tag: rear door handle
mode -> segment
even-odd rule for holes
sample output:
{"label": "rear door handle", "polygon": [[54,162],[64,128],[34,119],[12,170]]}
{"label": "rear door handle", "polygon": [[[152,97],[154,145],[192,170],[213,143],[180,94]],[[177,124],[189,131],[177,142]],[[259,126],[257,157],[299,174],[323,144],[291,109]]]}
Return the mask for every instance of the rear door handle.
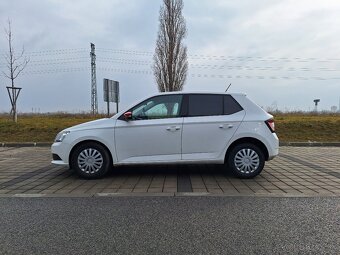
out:
{"label": "rear door handle", "polygon": [[167,127],[166,130],[169,131],[176,131],[180,130],[180,126],[170,126],[172,127]]}
{"label": "rear door handle", "polygon": [[228,128],[229,129],[233,128],[233,125],[231,124],[220,124],[219,127],[220,129],[224,129]]}

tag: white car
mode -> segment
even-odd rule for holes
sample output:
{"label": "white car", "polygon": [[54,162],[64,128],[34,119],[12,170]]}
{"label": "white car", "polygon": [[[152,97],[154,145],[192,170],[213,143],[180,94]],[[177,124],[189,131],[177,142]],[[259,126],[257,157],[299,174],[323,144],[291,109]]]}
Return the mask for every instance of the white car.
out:
{"label": "white car", "polygon": [[184,164],[201,163],[223,164],[238,177],[249,178],[256,176],[262,171],[265,161],[271,160],[278,154],[279,146],[279,141],[275,132],[273,116],[267,113],[243,94],[171,92],[173,93],[161,93],[143,100],[110,118],[96,120],[68,128],[58,134],[52,147],[53,164],[68,165],[84,178],[96,178],[104,176],[114,165],[155,164]]}

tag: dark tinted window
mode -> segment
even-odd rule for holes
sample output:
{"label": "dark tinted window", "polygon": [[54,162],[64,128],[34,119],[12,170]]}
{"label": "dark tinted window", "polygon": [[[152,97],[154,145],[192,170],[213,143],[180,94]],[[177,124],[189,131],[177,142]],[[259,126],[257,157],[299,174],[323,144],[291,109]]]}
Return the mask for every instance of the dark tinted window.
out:
{"label": "dark tinted window", "polygon": [[242,110],[243,110],[242,108],[233,97],[229,95],[225,95],[224,98],[224,115],[228,115],[233,114]]}
{"label": "dark tinted window", "polygon": [[195,95],[189,95],[189,104],[188,115],[191,116],[206,116],[219,115],[223,115],[223,95],[210,95],[199,94]]}

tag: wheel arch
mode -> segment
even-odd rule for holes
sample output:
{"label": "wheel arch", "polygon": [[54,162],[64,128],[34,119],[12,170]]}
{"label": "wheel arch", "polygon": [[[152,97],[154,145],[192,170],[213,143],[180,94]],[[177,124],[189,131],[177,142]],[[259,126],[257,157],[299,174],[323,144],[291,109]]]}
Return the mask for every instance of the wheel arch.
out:
{"label": "wheel arch", "polygon": [[113,160],[111,152],[109,148],[104,144],[96,140],[92,140],[90,139],[88,140],[84,140],[77,143],[73,146],[69,154],[69,165],[71,169],[72,167],[72,161],[71,159],[76,148],[84,144],[89,143],[95,143],[100,145],[108,152],[110,159],[111,166],[113,161]]}
{"label": "wheel arch", "polygon": [[251,137],[243,137],[245,138],[241,138],[234,141],[228,148],[225,155],[225,163],[227,159],[229,154],[234,147],[240,144],[249,143],[256,145],[263,153],[266,161],[269,159],[269,153],[267,148],[265,144],[258,139]]}

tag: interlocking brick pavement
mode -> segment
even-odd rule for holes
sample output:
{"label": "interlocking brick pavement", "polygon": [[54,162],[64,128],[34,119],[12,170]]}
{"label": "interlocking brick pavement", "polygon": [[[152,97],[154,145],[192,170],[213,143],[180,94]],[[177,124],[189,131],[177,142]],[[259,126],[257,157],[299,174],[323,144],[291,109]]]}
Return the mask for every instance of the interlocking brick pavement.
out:
{"label": "interlocking brick pavement", "polygon": [[51,196],[83,196],[119,194],[135,195],[158,194],[180,194],[184,192],[188,194],[238,195],[253,196],[340,196],[340,147],[281,147],[279,156],[267,163],[262,173],[254,179],[238,179],[229,174],[223,166],[211,165],[156,166],[115,167],[107,177],[97,180],[85,180],[80,178],[65,166],[55,166],[50,164],[51,157],[49,148],[43,147],[34,147],[12,148],[0,147],[0,196],[45,194]]}

